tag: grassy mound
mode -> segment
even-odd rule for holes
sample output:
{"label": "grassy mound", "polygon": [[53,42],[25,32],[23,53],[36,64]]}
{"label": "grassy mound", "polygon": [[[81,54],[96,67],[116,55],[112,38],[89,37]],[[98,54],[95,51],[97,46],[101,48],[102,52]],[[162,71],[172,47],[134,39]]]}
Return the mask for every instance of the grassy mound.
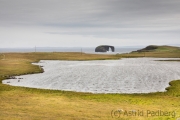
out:
{"label": "grassy mound", "polygon": [[157,52],[161,52],[165,51],[168,52],[179,51],[180,49],[180,47],[169,46],[163,45],[165,46],[150,45],[142,49],[136,51],[139,52],[154,52],[152,51]]}
{"label": "grassy mound", "polygon": [[168,46],[161,46],[151,45],[149,46],[148,46],[142,49],[136,51],[132,51],[131,53],[120,54],[119,56],[124,57],[152,57],[167,58],[180,58],[180,47]]}

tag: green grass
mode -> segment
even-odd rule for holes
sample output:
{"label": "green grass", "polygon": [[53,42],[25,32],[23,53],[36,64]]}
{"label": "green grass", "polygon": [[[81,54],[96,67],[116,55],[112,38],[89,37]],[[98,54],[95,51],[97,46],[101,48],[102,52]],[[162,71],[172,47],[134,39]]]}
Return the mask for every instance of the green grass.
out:
{"label": "green grass", "polygon": [[145,48],[142,50],[138,51],[134,51],[130,53],[120,54],[117,55],[117,56],[126,58],[139,57],[151,57],[166,58],[180,58],[180,49],[179,47],[167,46],[157,46],[156,45],[157,49],[150,50],[146,50]]}
{"label": "green grass", "polygon": [[[9,120],[20,119],[26,120],[33,119],[53,119],[62,120],[60,119],[78,120],[93,119],[98,120],[125,119],[132,120],[136,119],[145,120],[147,119],[152,120],[156,119],[157,120],[176,119],[171,116],[151,116],[147,117],[147,110],[156,111],[160,110],[170,112],[176,111],[176,118],[180,117],[180,83],[179,79],[174,81],[170,82],[171,87],[168,87],[166,92],[160,92],[145,94],[97,94],[74,92],[67,91],[49,90],[20,87],[11,86],[0,83],[0,119],[4,120],[11,119]],[[37,66],[30,64],[33,62],[37,62],[42,59],[45,60],[94,60],[119,59],[122,57],[126,57],[127,54],[115,55],[96,55],[76,53],[4,53],[6,59],[0,61],[0,81],[7,78],[9,76],[13,75],[30,74],[42,72],[42,70]],[[115,117],[112,113],[121,109],[128,112],[134,110],[138,111],[143,111],[144,115],[143,116],[121,115],[119,119],[117,113]],[[147,54],[151,57],[165,57],[164,52],[159,53],[155,52]],[[172,53],[166,53],[166,57],[179,57],[179,51]],[[132,53],[127,57],[141,57],[141,53]]]}

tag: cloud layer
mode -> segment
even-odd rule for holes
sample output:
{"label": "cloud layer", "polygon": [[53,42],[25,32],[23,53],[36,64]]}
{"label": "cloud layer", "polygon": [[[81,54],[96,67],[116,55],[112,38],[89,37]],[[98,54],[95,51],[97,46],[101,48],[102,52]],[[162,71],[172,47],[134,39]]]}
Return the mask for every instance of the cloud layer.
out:
{"label": "cloud layer", "polygon": [[[40,0],[36,1],[22,0],[0,0],[0,40],[1,42],[0,47],[28,47],[36,45],[39,46],[52,46],[95,46],[99,44],[109,44],[118,46],[158,44],[178,44],[180,36],[178,33],[180,32],[180,1],[176,0],[104,0],[50,0]],[[9,42],[14,43],[9,46]]]}

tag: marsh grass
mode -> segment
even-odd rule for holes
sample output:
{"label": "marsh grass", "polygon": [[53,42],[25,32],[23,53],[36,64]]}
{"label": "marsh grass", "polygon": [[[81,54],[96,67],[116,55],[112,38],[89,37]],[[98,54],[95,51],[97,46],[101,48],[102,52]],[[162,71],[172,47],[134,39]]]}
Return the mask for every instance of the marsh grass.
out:
{"label": "marsh grass", "polygon": [[[148,110],[155,111],[159,110],[166,111],[176,111],[176,118],[180,117],[180,81],[177,80],[170,82],[170,87],[168,87],[166,92],[160,92],[145,94],[96,94],[76,92],[68,91],[50,90],[20,87],[11,86],[0,83],[0,119],[4,120],[9,119],[42,119],[73,120],[96,119],[100,120],[119,119],[137,120],[152,119],[163,120],[168,119],[176,119],[171,116],[152,116],[146,117],[146,111]],[[0,81],[14,75],[30,74],[43,72],[41,68],[40,70],[39,67],[31,64],[33,62],[37,62],[42,59],[43,60],[102,60],[119,59],[127,54],[117,55],[98,55],[75,53],[5,53],[5,60],[0,59]],[[121,109],[129,111],[135,110],[137,111],[139,110],[144,112],[144,116],[131,116],[133,115],[125,116],[114,116],[112,117],[111,112]],[[168,53],[166,57],[176,56],[177,57],[179,56],[179,52],[175,53]],[[142,53],[132,53],[131,57],[140,57]],[[152,57],[156,56],[157,53],[149,53],[148,55]],[[163,54],[158,53],[161,57],[165,55]]]}

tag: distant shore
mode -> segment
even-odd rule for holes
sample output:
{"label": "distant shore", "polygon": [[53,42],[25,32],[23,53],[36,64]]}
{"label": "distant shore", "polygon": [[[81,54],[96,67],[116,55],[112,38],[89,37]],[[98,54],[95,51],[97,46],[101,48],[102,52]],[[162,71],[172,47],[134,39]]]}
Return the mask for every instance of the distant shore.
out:
{"label": "distant shore", "polygon": [[115,48],[115,52],[100,53],[96,53],[95,50],[95,48],[93,47],[81,47],[83,48],[79,47],[38,47],[34,48],[0,48],[0,53],[17,52],[15,53],[20,52],[20,53],[31,52],[81,52],[85,53],[100,54],[111,54],[124,53],[128,53],[139,49],[141,48],[132,48],[126,47],[128,48],[124,47],[125,48],[117,47]]}

